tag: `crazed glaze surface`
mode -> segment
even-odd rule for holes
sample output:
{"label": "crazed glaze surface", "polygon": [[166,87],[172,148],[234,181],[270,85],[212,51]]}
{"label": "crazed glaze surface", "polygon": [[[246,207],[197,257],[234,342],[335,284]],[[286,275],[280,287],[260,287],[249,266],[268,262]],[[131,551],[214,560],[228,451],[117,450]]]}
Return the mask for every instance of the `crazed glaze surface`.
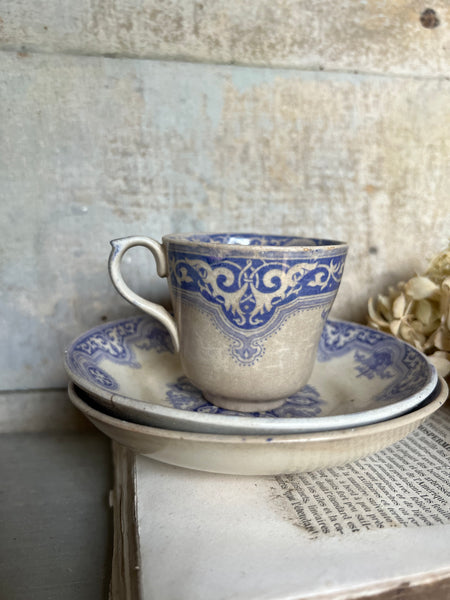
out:
{"label": "crazed glaze surface", "polygon": [[[307,381],[311,373],[322,329],[339,287],[343,272],[347,249],[346,244],[329,240],[254,234],[174,234],[163,237],[163,246],[148,238],[126,238],[112,242],[114,247],[110,260],[110,270],[113,283],[124,297],[175,330],[174,342],[179,349],[183,370],[194,385],[201,389],[207,399],[218,406],[241,411],[265,410],[281,404],[287,397],[300,389]],[[154,254],[160,274],[167,276],[174,310],[174,322],[168,314],[161,317],[161,310],[147,302],[143,304],[131,290],[124,288],[118,266],[123,255],[132,245],[144,245]]]}
{"label": "crazed glaze surface", "polygon": [[223,409],[209,403],[183,373],[178,355],[174,354],[169,334],[158,322],[143,315],[101,325],[78,337],[68,349],[66,355],[66,368],[71,379],[98,399],[101,404],[115,415],[144,424],[195,431],[226,433],[258,433],[316,431],[363,425],[402,414],[424,400],[433,389],[437,380],[435,369],[419,351],[394,337],[357,324],[330,320],[326,324],[319,343],[316,363],[309,383],[294,394],[281,406],[265,412],[245,413]]}
{"label": "crazed glaze surface", "polygon": [[206,253],[207,248],[194,248],[168,242],[169,272],[171,290],[175,302],[187,303],[209,314],[213,323],[229,341],[229,351],[235,361],[243,365],[252,365],[261,357],[265,350],[264,340],[278,330],[290,314],[315,308],[323,308],[325,317],[338,289],[344,268],[345,254],[341,248],[326,252],[323,257],[293,248],[301,244],[317,246],[321,241],[277,236],[189,236],[189,241],[197,240],[211,244],[220,243],[240,244],[253,247],[272,245],[279,247],[291,247],[293,252],[284,254],[279,251],[265,250],[261,256],[244,256],[240,247],[236,255],[222,258],[217,252]]}

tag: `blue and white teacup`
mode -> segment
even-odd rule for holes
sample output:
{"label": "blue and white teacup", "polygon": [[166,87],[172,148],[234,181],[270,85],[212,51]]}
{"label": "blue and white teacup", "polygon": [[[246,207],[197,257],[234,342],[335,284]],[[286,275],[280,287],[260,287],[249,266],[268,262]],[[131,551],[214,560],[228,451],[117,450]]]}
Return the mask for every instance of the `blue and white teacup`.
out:
{"label": "blue and white teacup", "polygon": [[[136,236],[113,240],[109,264],[110,276],[115,287],[124,298],[158,320],[168,329],[186,375],[211,403],[223,408],[248,412],[269,410],[281,405],[287,397],[295,393],[307,383],[314,365],[317,348],[325,322],[339,288],[348,247],[344,242],[274,235],[240,234],[192,234],[167,234],[160,243],[148,237]],[[163,307],[139,296],[128,287],[121,274],[121,260],[126,251],[134,246],[143,246],[150,250],[155,259],[159,277],[167,277],[173,308],[174,317]]]}

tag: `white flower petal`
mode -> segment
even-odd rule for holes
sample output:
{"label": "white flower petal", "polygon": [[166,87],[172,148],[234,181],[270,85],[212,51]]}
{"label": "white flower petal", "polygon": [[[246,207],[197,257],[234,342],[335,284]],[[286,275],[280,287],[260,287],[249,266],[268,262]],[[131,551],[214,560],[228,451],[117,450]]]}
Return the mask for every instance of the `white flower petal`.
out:
{"label": "white flower petal", "polygon": [[389,328],[391,332],[394,336],[398,336],[400,328],[401,322],[399,319],[398,320],[394,320],[389,323]]}
{"label": "white flower petal", "polygon": [[418,301],[416,306],[415,313],[416,317],[425,325],[429,325],[434,320],[433,316],[433,312],[431,303],[427,299],[423,299]]}
{"label": "white flower petal", "polygon": [[400,318],[404,315],[406,306],[406,299],[404,294],[400,292],[400,294],[394,301],[392,307],[392,313],[395,319],[396,318]]}
{"label": "white flower petal", "polygon": [[450,355],[443,352],[436,352],[432,355],[427,357],[430,362],[436,367],[438,374],[442,377],[446,377],[450,372]]}
{"label": "white flower petal", "polygon": [[387,310],[390,310],[391,306],[391,302],[389,298],[387,296],[380,294],[377,297],[377,304],[382,306],[383,307]]}
{"label": "white flower petal", "polygon": [[387,327],[388,323],[377,311],[374,306],[373,298],[370,298],[368,302],[369,325],[375,324],[379,327]]}
{"label": "white flower petal", "polygon": [[416,276],[409,280],[405,285],[405,293],[414,300],[418,300],[430,297],[433,293],[439,290],[439,286],[427,277],[421,276]]}
{"label": "white flower petal", "polygon": [[432,302],[426,299],[422,299],[415,303],[414,312],[415,317],[422,323],[424,327],[423,331],[429,334],[439,326],[440,320],[440,313],[439,308],[435,302]]}
{"label": "white flower petal", "polygon": [[421,350],[423,349],[423,345],[426,341],[426,337],[422,334],[414,329],[410,324],[404,321],[401,321],[398,336],[416,347]]}
{"label": "white flower petal", "polygon": [[450,352],[450,332],[446,326],[440,326],[437,330],[434,335],[434,344],[438,349],[443,351]]}

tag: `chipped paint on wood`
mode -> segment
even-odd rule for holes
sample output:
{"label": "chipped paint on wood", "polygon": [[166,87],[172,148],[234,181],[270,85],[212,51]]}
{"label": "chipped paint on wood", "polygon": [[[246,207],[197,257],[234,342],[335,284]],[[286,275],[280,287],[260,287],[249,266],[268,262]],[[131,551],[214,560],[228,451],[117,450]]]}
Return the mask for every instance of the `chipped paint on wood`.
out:
{"label": "chipped paint on wood", "polygon": [[[238,229],[335,237],[349,241],[350,252],[334,315],[355,320],[364,316],[367,297],[426,264],[426,259],[446,245],[450,226],[450,135],[450,82],[445,80],[376,77],[276,69],[264,69],[66,56],[31,55],[25,59],[3,52],[0,80],[1,110],[0,219],[5,224],[0,253],[2,345],[2,389],[64,386],[66,377],[62,367],[62,350],[74,335],[102,320],[134,312],[113,290],[105,270],[110,238],[142,233],[158,238],[170,231]],[[148,255],[135,251],[126,264],[130,283],[142,294],[166,299],[165,281],[157,280]]]}

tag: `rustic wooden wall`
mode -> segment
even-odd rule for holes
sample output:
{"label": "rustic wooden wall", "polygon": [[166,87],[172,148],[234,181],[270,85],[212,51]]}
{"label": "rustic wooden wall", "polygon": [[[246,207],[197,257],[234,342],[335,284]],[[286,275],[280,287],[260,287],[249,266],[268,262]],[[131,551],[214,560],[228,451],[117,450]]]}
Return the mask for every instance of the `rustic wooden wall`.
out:
{"label": "rustic wooden wall", "polygon": [[[450,7],[447,1],[439,0],[429,6],[418,0],[344,2],[288,0],[169,0],[165,3],[154,0],[80,0],[76,2],[4,0],[0,1],[0,216],[3,230],[0,239],[1,320],[0,399],[9,403],[20,397],[5,391],[34,390],[41,399],[43,389],[64,387],[66,378],[62,365],[63,349],[72,337],[100,321],[135,312],[112,288],[106,270],[110,238],[142,233],[158,238],[170,231],[234,229],[325,236],[348,240],[350,248],[344,279],[334,311],[335,316],[362,321],[368,296],[425,266],[427,259],[446,245],[450,236]],[[127,268],[130,281],[141,293],[164,299],[165,283],[149,284],[155,272],[145,252],[135,251],[129,254]]]}

